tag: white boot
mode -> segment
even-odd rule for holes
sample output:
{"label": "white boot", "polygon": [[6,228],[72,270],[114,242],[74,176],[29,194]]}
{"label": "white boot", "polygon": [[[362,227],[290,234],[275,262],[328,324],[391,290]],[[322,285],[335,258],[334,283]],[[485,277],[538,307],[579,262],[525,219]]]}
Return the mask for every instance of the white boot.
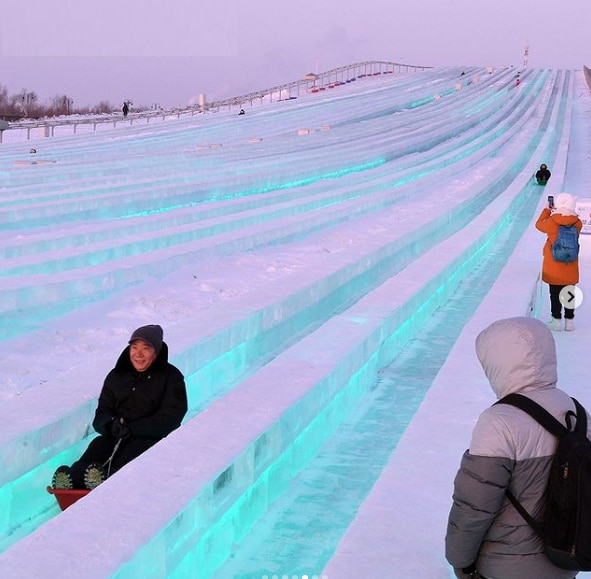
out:
{"label": "white boot", "polygon": [[565,319],[565,331],[573,331],[575,330],[575,326],[574,319]]}
{"label": "white boot", "polygon": [[562,319],[552,318],[551,321],[547,324],[550,330],[556,332],[562,331]]}

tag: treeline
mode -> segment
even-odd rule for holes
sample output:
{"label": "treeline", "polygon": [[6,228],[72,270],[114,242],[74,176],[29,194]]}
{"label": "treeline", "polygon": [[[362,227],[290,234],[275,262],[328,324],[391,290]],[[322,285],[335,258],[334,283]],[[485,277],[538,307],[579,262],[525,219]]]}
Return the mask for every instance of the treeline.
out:
{"label": "treeline", "polygon": [[36,92],[23,89],[18,93],[9,95],[7,88],[0,84],[0,118],[6,120],[15,120],[27,118],[42,118],[76,114],[92,114],[111,113],[120,108],[104,100],[94,107],[75,107],[72,99],[66,95],[56,95],[46,103],[41,103]]}

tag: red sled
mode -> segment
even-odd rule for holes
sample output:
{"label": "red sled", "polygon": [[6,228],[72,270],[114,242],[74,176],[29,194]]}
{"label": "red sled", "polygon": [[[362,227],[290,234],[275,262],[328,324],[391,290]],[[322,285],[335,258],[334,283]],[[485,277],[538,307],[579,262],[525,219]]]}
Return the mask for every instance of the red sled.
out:
{"label": "red sled", "polygon": [[55,489],[49,485],[46,491],[50,494],[54,495],[62,511],[63,511],[83,497],[91,491],[87,489]]}

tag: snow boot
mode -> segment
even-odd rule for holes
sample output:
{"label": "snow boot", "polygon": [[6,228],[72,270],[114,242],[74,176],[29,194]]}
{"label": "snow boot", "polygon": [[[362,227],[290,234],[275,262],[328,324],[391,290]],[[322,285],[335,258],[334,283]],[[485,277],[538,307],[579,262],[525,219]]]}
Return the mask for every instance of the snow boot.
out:
{"label": "snow boot", "polygon": [[101,484],[106,478],[105,473],[102,466],[98,463],[90,463],[86,468],[84,472],[84,484],[87,489],[92,490]]}
{"label": "snow boot", "polygon": [[552,318],[551,321],[547,324],[550,330],[556,332],[562,331],[562,319]]}
{"label": "snow boot", "polygon": [[573,331],[575,330],[575,326],[574,319],[565,319],[565,331]]}
{"label": "snow boot", "polygon": [[58,489],[73,490],[73,482],[70,467],[66,465],[62,465],[57,469],[53,475],[52,480],[52,486],[54,489]]}

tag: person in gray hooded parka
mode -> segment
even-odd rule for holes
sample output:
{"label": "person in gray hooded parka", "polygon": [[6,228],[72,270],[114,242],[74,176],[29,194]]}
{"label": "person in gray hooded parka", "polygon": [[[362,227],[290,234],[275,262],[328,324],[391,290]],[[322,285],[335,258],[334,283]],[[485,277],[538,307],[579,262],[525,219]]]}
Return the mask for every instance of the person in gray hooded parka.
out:
{"label": "person in gray hooded parka", "polygon": [[[464,454],[454,482],[453,504],[449,516],[446,537],[446,557],[457,577],[482,577],[488,579],[571,579],[576,573],[556,567],[547,559],[540,539],[507,499],[504,491],[508,488],[535,519],[539,520],[542,515],[545,491],[552,459],[557,446],[557,440],[532,418],[513,406],[501,404],[489,407],[480,415],[473,431],[470,447]],[[563,423],[568,410],[575,411],[575,406],[568,394],[557,388],[557,361],[554,337],[545,324],[534,318],[517,317],[497,321],[481,332],[476,339],[476,354],[498,400],[514,392],[530,397]],[[591,437],[591,420],[588,419],[589,433]]]}

